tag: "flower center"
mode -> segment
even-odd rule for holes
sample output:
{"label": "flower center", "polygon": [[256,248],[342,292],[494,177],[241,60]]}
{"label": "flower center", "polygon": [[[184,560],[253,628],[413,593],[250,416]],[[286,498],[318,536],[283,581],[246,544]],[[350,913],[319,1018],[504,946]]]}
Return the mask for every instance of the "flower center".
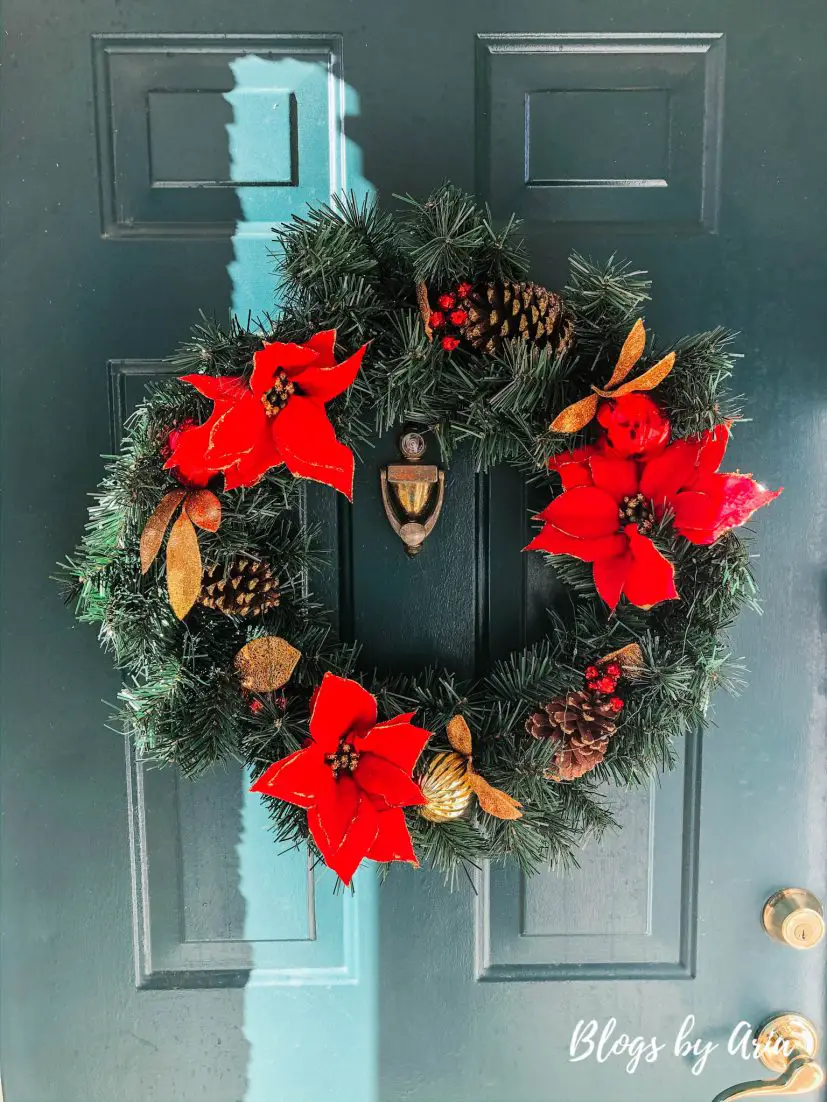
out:
{"label": "flower center", "polygon": [[284,369],[278,369],[271,388],[262,395],[261,400],[266,412],[269,417],[274,417],[285,407],[290,398],[296,391],[295,385],[289,378]]}
{"label": "flower center", "polygon": [[331,767],[335,780],[339,779],[340,774],[353,774],[359,762],[360,754],[345,735],[340,741],[336,751],[332,754],[325,755],[325,762]]}
{"label": "flower center", "polygon": [[638,493],[633,496],[624,496],[619,508],[619,517],[622,522],[628,524],[636,524],[639,530],[643,532],[650,532],[654,526],[655,520],[652,504],[642,493]]}

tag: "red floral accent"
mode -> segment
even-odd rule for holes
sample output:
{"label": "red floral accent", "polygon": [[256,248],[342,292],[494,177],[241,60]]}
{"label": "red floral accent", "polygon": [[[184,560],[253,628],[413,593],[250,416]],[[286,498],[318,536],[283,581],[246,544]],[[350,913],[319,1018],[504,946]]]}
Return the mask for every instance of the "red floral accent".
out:
{"label": "red floral accent", "polygon": [[605,671],[608,676],[616,680],[620,678],[623,672],[621,666],[614,662],[607,664]]}
{"label": "red floral accent", "polygon": [[250,710],[254,715],[262,711],[264,706],[263,702],[259,699],[256,698],[251,701],[249,705]]}
{"label": "red floral accent", "polygon": [[663,451],[670,439],[670,423],[658,406],[648,395],[641,393],[631,393],[603,403],[598,407],[597,420],[606,432],[606,443],[618,455],[624,457],[650,457]]}
{"label": "red floral accent", "polygon": [[615,696],[610,699],[609,704],[613,711],[617,713],[621,711],[624,705],[624,701],[619,697]]}
{"label": "red floral accent", "polygon": [[[170,431],[163,452],[167,459],[166,467],[171,468],[174,476],[181,485],[189,489],[205,488],[208,484],[219,472],[214,468],[207,464],[204,455],[209,442],[209,431],[207,425],[199,426],[192,419],[188,419],[179,426]],[[221,407],[225,413],[230,408],[228,403],[222,403]]]}
{"label": "red floral accent", "polygon": [[460,298],[466,298],[471,292],[473,288],[471,283],[467,282],[461,282],[457,288],[457,293]]}
{"label": "red floral accent", "polygon": [[584,672],[584,675],[589,681],[593,681],[599,678],[600,674],[598,667],[594,665],[589,665]]}
{"label": "red floral accent", "polygon": [[453,351],[458,347],[460,342],[458,338],[451,336],[446,336],[442,338],[441,345],[447,351]]}
{"label": "red floral accent", "polygon": [[402,861],[418,866],[402,808],[427,802],[410,775],[431,732],[411,724],[412,712],[377,724],[377,700],[356,682],[326,673],[311,703],[310,738],[305,747],[270,766],[250,789],[307,808],[309,830],[326,864],[348,885],[363,858],[381,862]]}
{"label": "red floral accent", "polygon": [[444,310],[448,310],[455,306],[455,296],[449,293],[445,293],[440,295],[437,301],[439,306]]}
{"label": "red floral accent", "polygon": [[616,686],[616,680],[610,677],[604,676],[597,681],[597,690],[605,695],[613,692]]}
{"label": "red floral accent", "polygon": [[468,316],[467,311],[463,309],[456,309],[450,313],[450,320],[453,325],[460,326],[464,324]]}
{"label": "red floral accent", "polygon": [[445,323],[445,316],[441,311],[435,310],[437,311],[432,311],[429,317],[429,323],[432,329],[444,327]]}
{"label": "red floral accent", "polygon": [[539,516],[545,527],[526,548],[570,555],[592,563],[597,591],[613,610],[623,593],[632,604],[647,609],[662,601],[677,598],[673,566],[658,550],[645,532],[668,510],[673,511],[675,531],[694,544],[711,544],[734,527],[746,522],[755,510],[771,502],[782,490],[770,491],[747,475],[718,473],[729,437],[729,425],[722,425],[695,438],[673,441],[658,455],[638,461],[619,456],[604,448],[591,446],[558,456],[548,464],[561,475],[564,490]]}
{"label": "red floral accent", "polygon": [[351,451],[337,440],[324,406],[354,383],[367,345],[341,363],[335,363],[335,329],[314,334],[305,344],[269,343],[253,356],[254,368],[248,385],[242,376],[218,377],[198,374],[184,376],[184,380],[215,404],[206,424],[184,431],[166,466],[179,469],[186,478],[194,472],[224,473],[226,490],[255,485],[270,468],[284,463],[294,476],[323,482],[352,498],[354,459]]}

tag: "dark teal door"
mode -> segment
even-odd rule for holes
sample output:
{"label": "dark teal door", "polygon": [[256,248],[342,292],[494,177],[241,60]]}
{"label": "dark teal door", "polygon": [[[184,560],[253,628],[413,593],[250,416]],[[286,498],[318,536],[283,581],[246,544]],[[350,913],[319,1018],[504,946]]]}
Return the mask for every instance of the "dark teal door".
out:
{"label": "dark teal door", "polygon": [[[758,921],[767,895],[791,884],[825,895],[823,497],[825,158],[820,144],[827,88],[822,56],[827,20],[822,4],[646,0],[524,0],[403,6],[372,0],[263,3],[3,0],[2,564],[2,942],[0,1064],[5,1102],[328,1102],[702,1102],[762,1069],[726,1051],[731,1031],[782,1009],[800,1010],[824,1029],[824,957],[772,944]],[[296,854],[278,855],[239,770],[227,769],[194,785],[141,765],[105,725],[117,682],[93,637],[60,605],[49,574],[78,537],[89,491],[142,389],[203,309],[222,316],[270,307],[269,226],[338,189],[426,192],[446,176],[528,222],[537,277],[561,286],[569,251],[624,255],[653,275],[656,296],[646,320],[666,337],[723,324],[742,330],[740,380],[755,422],[737,436],[735,461],[787,489],[761,526],[759,574],[767,614],[741,623],[734,645],[753,671],[741,701],[718,700],[717,732],[685,741],[680,767],[657,787],[622,797],[623,833],[584,853],[581,870],[523,881],[515,873],[484,869],[451,894],[433,873],[396,870],[381,890],[363,873],[354,897],[339,895]],[[527,530],[522,489],[503,471],[478,480],[462,454],[451,469],[445,513],[424,554],[410,562],[382,518],[377,471],[393,444],[384,440],[359,470],[354,509],[339,512],[322,493],[311,501],[340,557],[324,595],[339,607],[342,630],[363,640],[366,663],[415,668],[434,658],[466,670],[521,643],[540,615],[541,567],[512,553]],[[620,1033],[665,1045],[654,1063],[570,1049],[578,1022],[600,1034],[613,1018]],[[673,1050],[682,1026],[695,1054]],[[718,1045],[693,1074],[705,1044]]]}

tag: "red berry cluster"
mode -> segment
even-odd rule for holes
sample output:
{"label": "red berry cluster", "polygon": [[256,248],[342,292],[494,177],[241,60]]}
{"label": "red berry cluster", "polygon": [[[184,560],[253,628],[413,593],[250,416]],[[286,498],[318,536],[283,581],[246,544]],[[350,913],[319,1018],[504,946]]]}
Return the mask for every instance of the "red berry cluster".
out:
{"label": "red berry cluster", "polygon": [[429,322],[432,330],[441,331],[440,342],[443,349],[450,352],[456,349],[460,344],[461,328],[468,320],[467,300],[473,288],[470,282],[460,282],[454,292],[446,292],[440,295],[437,300],[438,309],[431,311]]}
{"label": "red berry cluster", "polygon": [[[249,709],[252,714],[259,714],[264,708],[264,702],[260,697],[256,696],[249,700]],[[282,712],[287,708],[287,699],[284,692],[280,692],[277,697],[272,694],[268,694],[269,697]]]}
{"label": "red berry cluster", "polygon": [[609,704],[613,711],[619,713],[625,705],[623,699],[614,694],[618,683],[623,673],[621,666],[615,662],[610,662],[604,667],[590,665],[584,671],[588,688],[592,691],[610,697]]}

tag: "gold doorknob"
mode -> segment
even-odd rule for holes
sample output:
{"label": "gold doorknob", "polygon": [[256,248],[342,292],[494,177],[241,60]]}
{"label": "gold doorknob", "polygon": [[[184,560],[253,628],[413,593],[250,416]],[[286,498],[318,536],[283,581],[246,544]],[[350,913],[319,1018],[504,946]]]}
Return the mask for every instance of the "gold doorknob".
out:
{"label": "gold doorknob", "polygon": [[798,1013],[784,1013],[770,1018],[760,1026],[756,1034],[756,1040],[759,1059],[770,1070],[779,1073],[776,1079],[745,1082],[720,1092],[712,1102],[732,1102],[739,1099],[768,1096],[786,1097],[804,1094],[819,1089],[825,1081],[825,1071],[814,1059],[818,1049],[818,1040],[815,1025]]}
{"label": "gold doorknob", "polygon": [[821,902],[809,890],[798,888],[786,888],[777,892],[767,900],[763,912],[763,924],[766,931],[771,938],[794,949],[809,949],[814,947],[824,938],[825,924]]}

